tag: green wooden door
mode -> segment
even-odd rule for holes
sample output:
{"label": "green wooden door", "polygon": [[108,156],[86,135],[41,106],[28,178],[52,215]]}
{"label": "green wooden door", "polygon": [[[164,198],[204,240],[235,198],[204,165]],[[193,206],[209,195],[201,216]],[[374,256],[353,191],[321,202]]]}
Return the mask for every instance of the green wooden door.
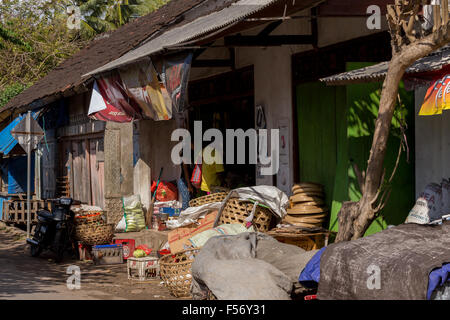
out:
{"label": "green wooden door", "polygon": [[340,151],[338,147],[338,133],[343,125],[342,120],[342,112],[341,101],[344,93],[341,87],[330,87],[318,82],[314,82],[299,85],[296,90],[297,102],[299,154],[300,168],[300,181],[305,182],[316,182],[324,185],[327,206],[331,207],[333,196],[333,192],[335,185],[335,180],[338,155]]}

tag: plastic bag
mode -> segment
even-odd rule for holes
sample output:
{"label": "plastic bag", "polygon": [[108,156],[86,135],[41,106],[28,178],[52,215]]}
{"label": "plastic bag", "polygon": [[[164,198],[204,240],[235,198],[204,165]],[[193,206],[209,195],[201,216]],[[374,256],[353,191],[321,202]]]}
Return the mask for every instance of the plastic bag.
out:
{"label": "plastic bag", "polygon": [[143,250],[147,256],[151,254],[150,253],[152,252],[152,249],[149,248],[145,245],[139,245],[139,246],[135,248],[138,250]]}
{"label": "plastic bag", "polygon": [[122,218],[117,225],[115,229],[116,232],[126,232],[126,221],[125,216],[122,216]]}
{"label": "plastic bag", "polygon": [[431,183],[426,186],[425,190],[421,193],[414,206],[411,210],[405,222],[406,223],[428,224],[436,220],[441,219],[442,215],[442,189],[440,184],[435,183]]}
{"label": "plastic bag", "polygon": [[[178,200],[178,191],[177,187],[173,184],[169,182],[160,181],[157,192],[156,193],[156,200],[163,202]],[[154,181],[151,188],[152,193],[155,191],[156,187],[156,182]]]}
{"label": "plastic bag", "polygon": [[145,222],[145,218],[140,199],[140,195],[132,195],[134,196],[124,197],[123,200],[124,214],[126,225],[125,232],[137,232],[145,228],[146,226]]}

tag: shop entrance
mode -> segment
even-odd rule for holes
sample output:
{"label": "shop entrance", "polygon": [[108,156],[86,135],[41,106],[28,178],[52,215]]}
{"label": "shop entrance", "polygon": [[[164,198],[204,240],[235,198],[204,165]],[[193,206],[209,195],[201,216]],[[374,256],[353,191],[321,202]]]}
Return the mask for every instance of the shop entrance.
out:
{"label": "shop entrance", "polygon": [[57,179],[57,192],[59,196],[70,196],[86,204],[96,206],[103,208],[104,204],[104,140],[102,134],[63,140],[60,144],[61,152],[59,175]]}
{"label": "shop entrance", "polygon": [[[241,129],[245,131],[251,128],[255,128],[254,93],[254,74],[253,67],[249,67],[241,69],[205,79],[191,82],[189,86],[189,125],[192,137],[193,135],[194,121],[202,121],[203,132],[210,128],[215,128],[220,130],[224,137],[224,144],[226,144],[226,129]],[[224,164],[223,183],[222,187],[233,189],[239,187],[255,185],[255,174],[256,170],[255,165],[249,163],[249,143],[247,138],[246,143],[246,159],[245,164],[236,164],[237,160],[237,146],[235,142],[235,164]],[[223,158],[226,159],[226,149],[224,146],[224,153]]]}

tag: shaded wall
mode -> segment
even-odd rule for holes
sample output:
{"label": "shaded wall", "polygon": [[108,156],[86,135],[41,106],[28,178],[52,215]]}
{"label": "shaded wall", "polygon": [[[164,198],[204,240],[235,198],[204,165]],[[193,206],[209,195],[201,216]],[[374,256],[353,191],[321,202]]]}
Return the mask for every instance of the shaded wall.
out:
{"label": "shaded wall", "polygon": [[415,89],[415,111],[416,129],[415,127],[416,139],[415,143],[416,149],[415,155],[416,161],[416,188],[415,192],[417,197],[423,191],[427,184],[433,182],[440,183],[443,178],[449,179],[450,175],[450,112],[445,110],[441,115],[423,116],[419,116],[418,114],[423,103],[428,87],[423,86]]}

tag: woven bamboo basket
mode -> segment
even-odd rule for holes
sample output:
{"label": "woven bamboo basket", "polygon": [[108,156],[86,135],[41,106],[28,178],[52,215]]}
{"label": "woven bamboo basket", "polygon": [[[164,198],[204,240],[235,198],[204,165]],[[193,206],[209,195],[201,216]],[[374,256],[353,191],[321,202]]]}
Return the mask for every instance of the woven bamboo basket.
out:
{"label": "woven bamboo basket", "polygon": [[189,206],[191,207],[195,207],[203,205],[208,203],[221,202],[225,199],[228,193],[224,192],[218,192],[220,193],[215,193],[197,198],[194,199],[189,202]]}
{"label": "woven bamboo basket", "polygon": [[114,236],[114,224],[99,224],[101,225],[93,224],[81,224],[76,226],[75,231],[75,238],[79,241],[86,245],[98,245],[111,243]]}
{"label": "woven bamboo basket", "polygon": [[76,216],[75,217],[75,223],[76,225],[89,224],[97,224],[97,225],[101,224],[105,224],[103,217],[104,211],[90,211],[86,212],[82,212],[84,213]]}
{"label": "woven bamboo basket", "polygon": [[[248,201],[242,201],[238,199],[234,198],[230,198],[225,205],[225,206],[219,219],[219,224],[231,224],[235,223],[246,224],[245,219],[250,216],[255,203]],[[263,232],[269,231],[272,218],[272,214],[271,210],[265,207],[258,205],[252,222],[254,227],[256,231]]]}
{"label": "woven bamboo basket", "polygon": [[192,296],[190,291],[192,280],[191,265],[200,249],[194,248],[195,249],[190,249],[174,254],[165,255],[159,260],[160,270],[160,275],[165,285],[174,297],[184,297],[188,298]]}

